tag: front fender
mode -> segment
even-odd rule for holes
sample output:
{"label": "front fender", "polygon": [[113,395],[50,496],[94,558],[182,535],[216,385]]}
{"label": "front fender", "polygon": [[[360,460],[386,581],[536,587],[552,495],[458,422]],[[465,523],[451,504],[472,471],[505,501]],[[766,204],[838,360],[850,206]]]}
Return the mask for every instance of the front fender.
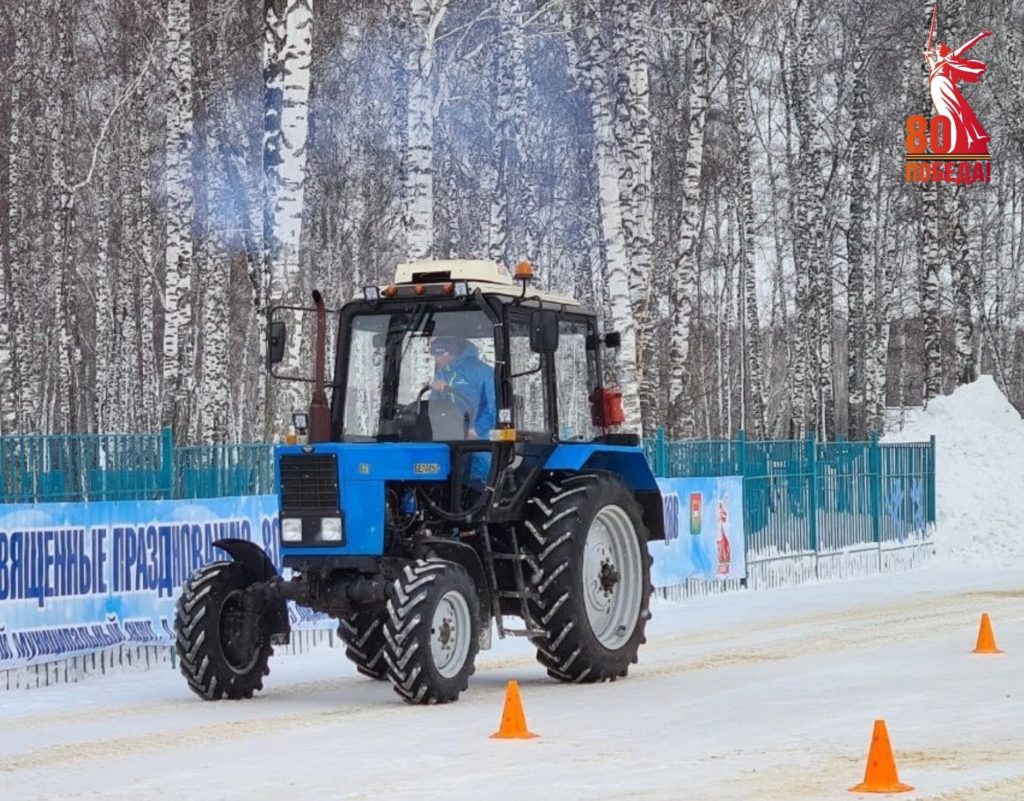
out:
{"label": "front fender", "polygon": [[474,548],[460,541],[434,537],[426,537],[417,541],[416,554],[417,558],[426,558],[432,556],[459,564],[465,569],[478,589],[480,605],[481,626],[485,628],[489,627],[492,610],[491,589],[481,560]]}
{"label": "front fender", "polygon": [[[241,564],[251,584],[267,583],[279,576],[271,559],[262,548],[247,540],[233,538],[214,541],[213,545],[227,553],[236,562]],[[290,634],[290,625],[287,604],[283,598],[279,597],[266,601],[266,607],[261,616],[261,626],[266,634],[271,635]]]}
{"label": "front fender", "polygon": [[234,538],[215,540],[213,545],[229,554],[235,562],[241,563],[252,582],[266,581],[277,575],[277,571],[269,557],[263,549],[248,540]]}

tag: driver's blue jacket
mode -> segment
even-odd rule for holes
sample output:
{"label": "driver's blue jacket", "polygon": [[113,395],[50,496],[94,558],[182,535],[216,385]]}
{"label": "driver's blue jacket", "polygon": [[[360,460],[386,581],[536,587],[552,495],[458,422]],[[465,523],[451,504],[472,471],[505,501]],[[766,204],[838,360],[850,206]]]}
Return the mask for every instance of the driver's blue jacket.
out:
{"label": "driver's blue jacket", "polygon": [[463,412],[469,413],[473,428],[482,440],[486,440],[496,421],[496,402],[494,382],[494,368],[481,361],[476,345],[470,342],[456,360],[447,366],[435,370],[435,379],[444,382],[454,390],[449,394],[454,404]]}
{"label": "driver's blue jacket", "polygon": [[[459,357],[447,366],[435,370],[435,380],[444,381],[451,390],[448,395],[460,411],[469,414],[471,425],[481,440],[487,440],[496,420],[496,400],[494,382],[494,368],[481,361],[477,347],[472,343],[468,343]],[[471,484],[481,488],[488,476],[491,457],[489,453],[469,453],[468,477]]]}

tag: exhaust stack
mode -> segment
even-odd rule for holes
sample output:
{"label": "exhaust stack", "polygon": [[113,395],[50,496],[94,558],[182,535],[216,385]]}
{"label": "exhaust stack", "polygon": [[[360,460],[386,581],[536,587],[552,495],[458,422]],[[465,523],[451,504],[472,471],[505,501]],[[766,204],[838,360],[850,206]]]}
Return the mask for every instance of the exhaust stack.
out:
{"label": "exhaust stack", "polygon": [[314,392],[309,408],[309,424],[308,443],[329,441],[331,436],[331,415],[324,388],[324,374],[326,358],[326,308],[321,292],[313,290],[313,300],[317,311],[314,365]]}

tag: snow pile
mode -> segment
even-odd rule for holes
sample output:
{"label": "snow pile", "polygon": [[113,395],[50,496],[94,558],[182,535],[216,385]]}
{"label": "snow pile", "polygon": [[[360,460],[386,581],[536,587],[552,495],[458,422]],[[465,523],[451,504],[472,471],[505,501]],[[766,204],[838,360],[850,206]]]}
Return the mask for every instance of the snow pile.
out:
{"label": "snow pile", "polygon": [[972,384],[960,387],[950,395],[933,399],[925,411],[902,431],[886,436],[882,442],[926,441],[932,434],[936,436],[938,529],[935,537],[939,556],[961,563],[1005,565],[1009,558],[1024,557],[1024,422],[999,389],[991,376],[985,375]]}

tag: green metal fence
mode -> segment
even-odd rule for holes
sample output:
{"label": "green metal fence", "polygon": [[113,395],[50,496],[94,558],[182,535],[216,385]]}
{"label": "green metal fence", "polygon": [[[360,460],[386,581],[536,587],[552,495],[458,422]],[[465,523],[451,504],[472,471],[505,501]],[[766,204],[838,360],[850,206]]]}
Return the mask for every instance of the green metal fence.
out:
{"label": "green metal fence", "polygon": [[272,446],[260,444],[175,447],[170,428],[158,434],[122,434],[0,437],[0,503],[15,503],[192,498],[274,493]]}
{"label": "green metal fence", "polygon": [[872,544],[899,542],[927,533],[936,520],[935,489],[935,443],[880,444],[875,436],[868,442],[817,442],[813,435],[802,441],[747,441],[741,431],[736,440],[671,442],[661,433],[643,444],[657,476],[667,477],[739,475],[744,478],[744,521],[750,554],[830,553]]}
{"label": "green metal fence", "polygon": [[[870,544],[900,542],[927,531],[935,521],[935,443],[880,444],[875,437],[869,442],[816,442],[813,436],[798,441],[747,441],[742,431],[735,440],[672,442],[661,431],[643,446],[657,476],[667,477],[739,475],[744,478],[744,522],[750,554],[831,553]],[[0,503],[191,498],[269,494],[275,492],[271,444],[246,444],[176,447],[169,429],[157,434],[0,437]]]}
{"label": "green metal fence", "polygon": [[267,494],[275,492],[272,446],[264,444],[227,444],[217,445],[179,447],[174,449],[174,495],[178,498],[222,497]]}

